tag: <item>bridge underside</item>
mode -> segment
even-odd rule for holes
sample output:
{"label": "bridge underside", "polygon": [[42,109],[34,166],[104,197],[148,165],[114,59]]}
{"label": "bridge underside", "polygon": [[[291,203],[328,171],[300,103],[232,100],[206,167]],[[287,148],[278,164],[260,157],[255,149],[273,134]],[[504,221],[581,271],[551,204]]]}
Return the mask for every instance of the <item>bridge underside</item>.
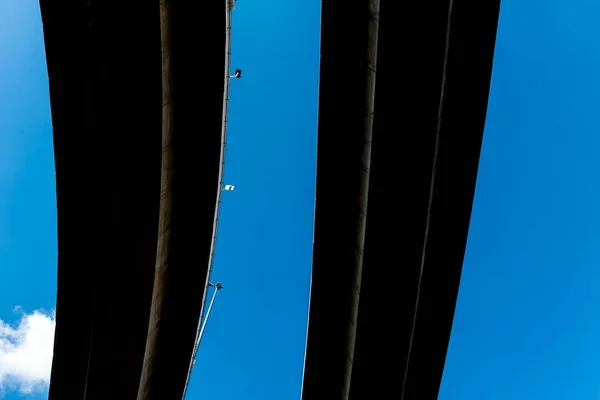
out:
{"label": "bridge underside", "polygon": [[[385,2],[378,13],[376,1],[355,2],[323,0],[316,216],[311,304],[302,399],[363,399],[385,397],[425,400],[437,398],[449,338],[466,242],[486,110],[500,0],[460,0],[436,2]],[[159,4],[140,0],[118,4],[88,0],[61,2],[40,0],[47,54],[56,160],[59,250],[56,336],[49,399],[135,399],[140,382],[153,290],[161,193],[162,117],[161,38]],[[148,399],[175,399],[181,397],[198,320],[212,232],[219,159],[225,40],[224,4],[184,0],[173,3],[173,67],[172,82],[176,125],[174,195],[169,272],[156,281],[166,297],[160,316],[161,336],[151,350],[155,362]]]}
{"label": "bridge underside", "polygon": [[[58,400],[79,399],[136,399],[146,343],[155,272],[161,190],[162,118],[161,25],[158,2],[136,1],[119,3],[85,0],[65,2],[41,0],[50,89],[57,183],[59,260],[58,265],[57,322],[49,398]],[[156,366],[148,398],[173,399],[181,396],[193,345],[207,270],[216,195],[220,147],[225,38],[224,3],[184,1],[173,4],[173,72],[171,76],[176,110],[174,197],[169,272],[157,281],[165,287],[165,301],[161,315],[161,336],[154,349]]]}
{"label": "bridge underside", "polygon": [[[407,400],[435,400],[438,394],[452,324],[467,237],[485,119],[500,0],[450,0],[435,2],[383,2],[377,11],[379,1],[350,2],[342,0],[323,0],[315,231],[310,311],[303,391],[303,400],[393,398]],[[374,105],[369,104],[374,92]]]}

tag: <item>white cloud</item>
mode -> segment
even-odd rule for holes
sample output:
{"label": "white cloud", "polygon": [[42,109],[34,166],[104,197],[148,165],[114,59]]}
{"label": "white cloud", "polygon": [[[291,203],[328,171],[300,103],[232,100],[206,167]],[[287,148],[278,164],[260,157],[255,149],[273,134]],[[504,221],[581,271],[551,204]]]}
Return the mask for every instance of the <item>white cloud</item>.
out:
{"label": "white cloud", "polygon": [[[55,314],[35,310],[32,314],[22,313],[20,321],[15,324],[8,324],[0,319],[0,397],[7,391],[15,390],[24,394],[46,390],[49,383],[53,350],[55,323]],[[16,307],[15,311],[21,310],[20,306]]]}

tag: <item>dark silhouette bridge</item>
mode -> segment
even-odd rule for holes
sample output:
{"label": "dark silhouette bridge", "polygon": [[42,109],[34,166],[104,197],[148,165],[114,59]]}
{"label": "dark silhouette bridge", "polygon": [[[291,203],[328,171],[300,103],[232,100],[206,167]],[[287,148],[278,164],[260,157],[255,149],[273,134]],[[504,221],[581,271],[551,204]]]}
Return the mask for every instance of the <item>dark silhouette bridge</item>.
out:
{"label": "dark silhouette bridge", "polygon": [[376,399],[437,400],[450,335],[466,243],[486,113],[500,0],[454,0],[427,2],[323,0],[322,14],[316,205],[313,264],[309,323],[302,399]]}
{"label": "dark silhouette bridge", "polygon": [[[49,398],[53,400],[85,399],[179,399],[183,394],[209,269],[220,176],[226,61],[226,22],[229,4],[186,0],[138,1],[117,3],[83,0],[64,2],[40,0],[48,66],[56,163],[59,247],[56,333]],[[302,396],[304,400],[389,398],[428,400],[437,398],[449,338],[466,242],[486,112],[499,6],[499,0],[449,0],[437,2],[399,2],[323,0],[314,258],[306,360]]]}

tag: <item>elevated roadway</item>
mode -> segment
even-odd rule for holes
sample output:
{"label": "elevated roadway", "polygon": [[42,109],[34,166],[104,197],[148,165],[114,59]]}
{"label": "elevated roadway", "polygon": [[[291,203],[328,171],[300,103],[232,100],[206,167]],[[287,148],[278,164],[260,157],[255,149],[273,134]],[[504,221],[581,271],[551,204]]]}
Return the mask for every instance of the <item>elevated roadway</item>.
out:
{"label": "elevated roadway", "polygon": [[[174,1],[165,3],[140,1],[114,3],[91,0],[56,1],[40,0],[50,87],[56,168],[58,215],[58,252],[57,323],[49,396],[50,400],[87,399],[178,399],[183,391],[201,309],[201,297],[209,263],[221,156],[225,37],[225,2]],[[164,27],[170,28],[166,37]]]}
{"label": "elevated roadway", "polygon": [[437,400],[453,319],[469,225],[487,105],[500,0],[447,0],[435,2],[362,1],[322,0],[322,13],[316,204],[312,282],[302,399],[374,399]]}

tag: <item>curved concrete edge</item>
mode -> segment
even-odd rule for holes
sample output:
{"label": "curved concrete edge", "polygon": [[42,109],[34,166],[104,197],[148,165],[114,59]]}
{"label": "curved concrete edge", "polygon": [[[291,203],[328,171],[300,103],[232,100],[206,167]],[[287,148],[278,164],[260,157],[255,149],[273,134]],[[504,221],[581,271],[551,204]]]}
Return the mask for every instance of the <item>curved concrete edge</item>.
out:
{"label": "curved concrete edge", "polygon": [[[378,30],[379,0],[371,0],[368,5],[369,11],[367,51],[367,70],[365,84],[365,104],[364,127],[362,140],[359,179],[360,183],[359,188],[360,195],[358,200],[360,212],[356,216],[356,230],[355,245],[357,249],[351,275],[352,294],[348,306],[346,352],[347,356],[344,361],[344,376],[339,388],[342,394],[342,398],[347,399],[350,391],[356,332],[362,274],[368,203],[371,157],[371,146],[373,134],[373,119],[375,100]],[[307,333],[301,390],[300,399],[304,398],[304,383],[306,371],[306,364],[310,318],[310,312],[307,321]],[[309,311],[310,307],[310,293],[309,295]],[[312,288],[312,276],[311,278],[311,290]]]}
{"label": "curved concrete edge", "polygon": [[[157,379],[162,379],[165,359],[159,356],[159,347],[164,347],[165,327],[161,328],[166,317],[170,321],[174,318],[173,311],[167,304],[167,276],[177,273],[168,267],[171,259],[179,256],[172,254],[171,242],[173,238],[173,215],[174,211],[173,196],[174,150],[173,145],[174,131],[172,91],[175,77],[171,51],[177,43],[172,42],[173,31],[176,27],[173,20],[176,16],[172,10],[173,5],[170,0],[160,0],[160,13],[163,73],[163,122],[161,190],[161,198],[154,284],[151,309],[144,358],[137,396],[138,400],[145,400],[165,395],[163,386],[156,386]],[[203,289],[202,307],[205,301],[210,273],[212,267],[221,198],[221,191],[226,145],[226,129],[229,82],[229,40],[230,18],[228,3],[224,1],[226,27],[225,48],[225,83],[223,91],[223,100],[219,163],[217,175],[218,188],[213,221],[213,228],[210,243],[205,285]],[[184,395],[189,377],[189,366],[184,384],[179,395]],[[169,304],[174,304],[173,296],[169,296]],[[185,289],[194,291],[192,283]],[[188,363],[193,359],[193,352],[190,352]],[[170,389],[172,395],[181,389]],[[202,309],[199,309],[199,321],[201,321]],[[171,323],[168,330],[173,334],[173,328]],[[192,297],[194,293],[190,293],[185,297]],[[182,79],[180,75],[176,79]]]}
{"label": "curved concrete edge", "polygon": [[199,337],[200,328],[205,317],[205,308],[208,291],[214,260],[218,227],[224,180],[224,172],[226,153],[228,114],[229,93],[230,83],[230,67],[231,45],[230,39],[231,33],[231,22],[232,0],[225,0],[226,24],[225,53],[224,87],[223,104],[220,157],[217,192],[213,228],[213,233],[211,241],[207,275],[202,296],[201,313],[199,318],[194,351],[189,367],[183,397],[185,399],[194,366]]}
{"label": "curved concrete edge", "polygon": [[163,97],[162,112],[163,125],[162,142],[161,191],[159,215],[159,222],[155,272],[149,323],[144,356],[137,396],[137,400],[149,398],[151,389],[151,378],[155,365],[155,354],[159,338],[158,330],[164,305],[165,291],[164,277],[167,272],[170,246],[171,224],[173,206],[173,171],[174,151],[173,146],[174,126],[171,120],[173,115],[172,86],[172,59],[170,55],[172,43],[171,0],[160,0],[160,7],[161,48]]}

